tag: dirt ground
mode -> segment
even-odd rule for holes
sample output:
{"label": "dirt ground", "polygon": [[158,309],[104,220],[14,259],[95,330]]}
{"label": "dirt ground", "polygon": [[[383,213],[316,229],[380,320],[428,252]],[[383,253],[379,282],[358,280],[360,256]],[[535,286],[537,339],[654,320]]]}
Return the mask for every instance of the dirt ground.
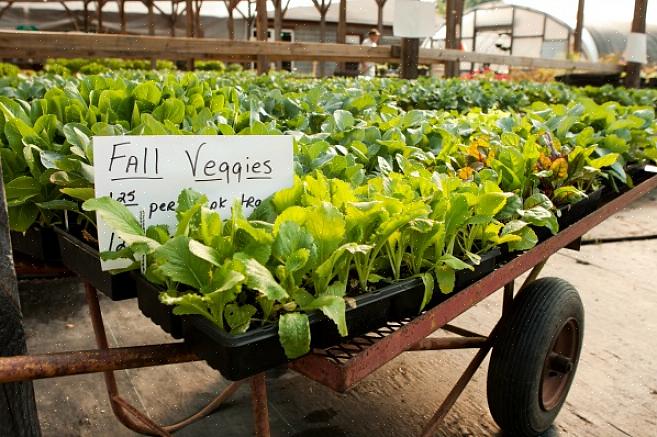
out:
{"label": "dirt ground", "polygon": [[[581,252],[565,250],[552,257],[542,276],[559,276],[573,283],[580,292],[586,309],[585,342],[577,375],[566,403],[548,436],[657,436],[657,289],[654,276],[657,265],[657,239],[609,244],[584,246]],[[473,353],[469,351],[406,353],[386,365],[346,394],[337,394],[293,372],[273,375],[268,381],[271,426],[273,436],[319,437],[360,436],[415,436],[446,395]],[[21,283],[21,290],[30,353],[95,348],[81,284],[71,279],[55,282]],[[84,375],[34,382],[43,436],[134,436],[114,419],[105,393],[102,375]],[[159,422],[173,422],[190,414],[217,394],[228,382],[202,362],[180,365],[118,372],[119,386],[124,396]],[[488,412],[485,390],[487,365],[486,361],[446,419],[438,436],[499,436],[500,432]],[[103,298],[101,303],[112,347],[171,341],[169,337],[140,314],[135,301],[115,303]],[[226,406],[211,416],[178,433],[183,436],[240,436],[252,434],[249,392],[244,386]],[[587,238],[657,233],[657,193],[652,193],[594,230]],[[490,330],[500,311],[501,292],[456,319],[455,324],[482,332]]]}

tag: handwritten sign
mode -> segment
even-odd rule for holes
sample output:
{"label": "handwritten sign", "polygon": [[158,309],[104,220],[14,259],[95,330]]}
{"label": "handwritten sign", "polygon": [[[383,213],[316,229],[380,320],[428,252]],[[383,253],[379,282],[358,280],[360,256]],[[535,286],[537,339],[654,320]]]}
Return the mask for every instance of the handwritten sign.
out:
{"label": "handwritten sign", "polygon": [[[172,231],[176,225],[175,211],[178,195],[184,188],[191,188],[208,196],[208,207],[217,211],[224,218],[229,217],[235,199],[240,200],[246,215],[250,214],[266,197],[293,184],[293,145],[291,136],[97,136],[93,138],[96,197],[109,196],[122,203],[147,227],[153,224],[166,224]],[[98,225],[99,247],[101,252],[120,250],[123,244],[106,224],[99,220]],[[103,271],[129,266],[128,260],[102,261]]]}

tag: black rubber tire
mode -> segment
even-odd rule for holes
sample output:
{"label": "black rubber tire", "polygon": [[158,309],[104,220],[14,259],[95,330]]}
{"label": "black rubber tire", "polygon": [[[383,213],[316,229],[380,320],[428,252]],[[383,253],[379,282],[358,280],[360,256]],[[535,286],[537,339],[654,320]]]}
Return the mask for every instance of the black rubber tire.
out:
{"label": "black rubber tire", "polygon": [[[494,419],[505,434],[516,436],[537,436],[547,431],[554,421],[564,403],[574,376],[580,356],[584,324],[584,309],[577,290],[570,283],[558,278],[541,278],[528,285],[515,300],[509,315],[500,327],[496,337],[489,365],[487,383],[487,395],[489,408]],[[572,375],[563,388],[553,405],[546,409],[542,396],[543,372],[547,357],[552,350],[556,340],[566,323],[576,323],[577,327],[571,337],[578,340],[571,364]]]}

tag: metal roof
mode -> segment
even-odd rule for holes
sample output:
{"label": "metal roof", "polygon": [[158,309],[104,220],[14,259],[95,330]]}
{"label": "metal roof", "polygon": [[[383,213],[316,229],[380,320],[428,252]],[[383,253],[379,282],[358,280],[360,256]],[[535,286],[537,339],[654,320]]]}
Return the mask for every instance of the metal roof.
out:
{"label": "metal roof", "polygon": [[[584,29],[582,37],[583,51],[586,57],[593,61],[598,61],[600,57],[613,54],[621,55],[625,48],[627,36],[630,32],[634,6],[634,0],[587,0],[585,4],[584,19]],[[550,1],[538,0],[504,0],[482,4],[465,12],[464,17],[476,10],[485,10],[489,11],[516,8],[545,15],[557,23],[566,27],[573,31],[576,25],[577,1],[571,0],[554,0]],[[657,62],[657,8],[649,8],[647,12],[647,52],[649,64]],[[432,39],[439,40],[444,38],[445,31],[443,27]]]}
{"label": "metal roof", "polygon": [[[590,39],[589,44],[595,44],[590,48],[593,56],[589,56],[595,61],[600,56],[611,54],[622,54],[630,31],[634,8],[634,0],[586,0],[584,14],[584,31],[583,41],[586,45],[586,39]],[[576,22],[577,2],[572,0],[553,0],[549,1],[539,0],[504,0],[504,3],[521,6],[546,13],[564,22],[574,29]],[[648,62],[653,63],[657,62],[657,7],[649,7],[647,10],[646,23]]]}

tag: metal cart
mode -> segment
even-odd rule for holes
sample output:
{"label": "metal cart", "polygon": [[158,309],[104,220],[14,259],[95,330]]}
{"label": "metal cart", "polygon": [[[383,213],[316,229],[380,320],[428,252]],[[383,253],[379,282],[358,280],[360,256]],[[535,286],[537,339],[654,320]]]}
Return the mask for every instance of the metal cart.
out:
{"label": "metal cart", "polygon": [[[492,351],[487,387],[489,404],[494,419],[507,432],[534,436],[553,422],[566,397],[577,367],[583,332],[583,308],[576,290],[566,282],[557,278],[537,278],[548,257],[565,247],[577,248],[582,235],[643,195],[657,187],[657,176],[653,176],[631,189],[606,202],[594,212],[528,251],[510,260],[493,272],[435,307],[414,318],[389,323],[378,330],[326,349],[317,350],[289,364],[290,368],[338,392],[345,392],[402,352],[470,348],[478,350],[451,391],[424,428],[422,436],[432,436],[491,349]],[[175,424],[159,425],[129,404],[120,395],[113,372],[117,370],[185,362],[199,360],[184,343],[174,343],[109,349],[96,290],[86,283],[86,293],[98,349],[0,358],[0,383],[48,378],[85,373],[103,372],[114,415],[127,427],[137,432],[150,435],[167,436],[214,411],[244,383],[251,385],[255,433],[259,437],[270,436],[265,375],[261,374],[231,384],[217,397],[197,413]],[[502,288],[504,294],[500,320],[487,336],[451,325],[450,321]],[[516,291],[515,280],[527,271],[531,271],[522,285]],[[458,335],[449,337],[429,336],[440,329]],[[34,267],[22,266],[35,272]]]}

